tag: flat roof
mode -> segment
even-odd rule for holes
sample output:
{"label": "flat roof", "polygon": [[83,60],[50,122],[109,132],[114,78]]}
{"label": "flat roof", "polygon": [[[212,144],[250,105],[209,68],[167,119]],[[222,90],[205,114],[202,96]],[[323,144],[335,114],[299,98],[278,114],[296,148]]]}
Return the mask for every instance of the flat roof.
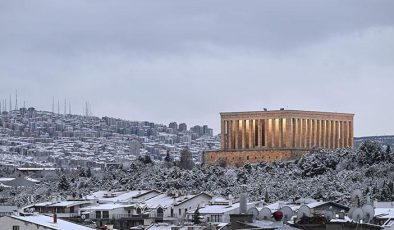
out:
{"label": "flat roof", "polygon": [[257,111],[251,111],[231,112],[222,112],[219,114],[223,117],[240,116],[265,116],[269,115],[276,116],[286,116],[290,115],[295,116],[302,116],[306,115],[311,116],[343,116],[351,118],[355,117],[353,113],[347,113],[331,112],[313,111],[293,110],[287,110],[283,109],[285,110],[277,110]]}

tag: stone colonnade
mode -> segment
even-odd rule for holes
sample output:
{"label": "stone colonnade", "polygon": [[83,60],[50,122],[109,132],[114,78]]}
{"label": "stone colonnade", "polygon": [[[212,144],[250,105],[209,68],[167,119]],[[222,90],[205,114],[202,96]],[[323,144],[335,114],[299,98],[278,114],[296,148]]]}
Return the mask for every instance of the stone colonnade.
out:
{"label": "stone colonnade", "polygon": [[250,114],[249,112],[239,113],[222,113],[221,126],[221,150],[245,150],[271,148],[311,149],[314,146],[332,149],[346,147],[353,147],[353,114],[344,114],[316,112],[294,111],[285,110],[283,111],[272,111],[257,112]]}

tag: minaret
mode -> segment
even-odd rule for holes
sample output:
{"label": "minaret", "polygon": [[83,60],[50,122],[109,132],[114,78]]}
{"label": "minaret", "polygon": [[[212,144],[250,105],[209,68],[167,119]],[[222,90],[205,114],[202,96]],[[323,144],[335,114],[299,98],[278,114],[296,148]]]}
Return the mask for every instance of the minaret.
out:
{"label": "minaret", "polygon": [[57,102],[58,112],[56,113],[60,114],[60,105],[59,98]]}
{"label": "minaret", "polygon": [[71,103],[69,101],[69,113],[71,116]]}
{"label": "minaret", "polygon": [[0,100],[0,116],[2,113],[2,102]]}
{"label": "minaret", "polygon": [[23,103],[23,108],[26,108],[26,105],[24,100]]}

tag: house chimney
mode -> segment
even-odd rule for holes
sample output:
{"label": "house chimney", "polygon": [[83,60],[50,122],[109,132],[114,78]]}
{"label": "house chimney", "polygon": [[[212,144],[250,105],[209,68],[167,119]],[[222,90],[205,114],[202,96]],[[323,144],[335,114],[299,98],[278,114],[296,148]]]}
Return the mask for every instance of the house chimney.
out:
{"label": "house chimney", "polygon": [[57,224],[57,216],[56,212],[53,216],[53,223],[56,224]]}

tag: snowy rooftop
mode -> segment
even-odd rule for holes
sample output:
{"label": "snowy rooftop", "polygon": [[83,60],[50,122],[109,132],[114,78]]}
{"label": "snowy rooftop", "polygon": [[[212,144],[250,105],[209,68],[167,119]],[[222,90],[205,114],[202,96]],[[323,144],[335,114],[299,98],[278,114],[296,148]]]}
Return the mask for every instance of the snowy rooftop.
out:
{"label": "snowy rooftop", "polygon": [[125,208],[130,207],[133,205],[128,205],[116,203],[110,203],[106,204],[101,204],[93,206],[91,206],[79,209],[82,211],[99,210],[112,210],[120,208]]}
{"label": "snowy rooftop", "polygon": [[86,198],[90,200],[98,199],[99,200],[105,202],[125,202],[131,199],[136,198],[142,195],[150,192],[154,190],[135,190],[133,191],[111,192],[105,191],[99,191],[87,196]]}
{"label": "snowy rooftop", "polygon": [[42,206],[59,207],[70,207],[83,204],[90,204],[90,202],[88,201],[61,201],[59,202],[46,202],[38,203],[31,206]]}
{"label": "snowy rooftop", "polygon": [[91,230],[92,228],[87,227],[76,224],[66,221],[59,219],[57,220],[57,224],[53,224],[53,217],[46,216],[42,215],[24,216],[18,216],[12,215],[11,218],[17,219],[31,223],[47,227],[48,228],[59,230],[71,230],[69,229],[76,230]]}
{"label": "snowy rooftop", "polygon": [[387,219],[385,218],[394,218],[394,208],[375,208],[375,217]]}

